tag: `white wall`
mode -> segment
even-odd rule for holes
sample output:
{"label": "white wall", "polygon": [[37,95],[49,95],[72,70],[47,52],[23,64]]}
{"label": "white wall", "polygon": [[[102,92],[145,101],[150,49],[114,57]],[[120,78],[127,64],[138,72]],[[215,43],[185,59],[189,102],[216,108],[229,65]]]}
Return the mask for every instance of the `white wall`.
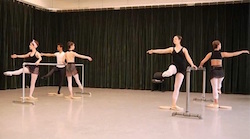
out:
{"label": "white wall", "polygon": [[17,0],[19,1],[47,9],[64,10],[83,9],[103,8],[107,8],[124,7],[141,6],[160,5],[166,5],[185,4],[189,4],[191,5],[197,3],[203,3],[220,2],[239,1],[244,1],[242,0]]}

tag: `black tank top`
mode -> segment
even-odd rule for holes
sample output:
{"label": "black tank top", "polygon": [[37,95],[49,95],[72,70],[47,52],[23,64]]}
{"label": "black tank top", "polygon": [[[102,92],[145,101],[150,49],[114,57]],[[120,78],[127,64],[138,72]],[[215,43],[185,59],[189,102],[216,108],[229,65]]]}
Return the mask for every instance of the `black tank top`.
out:
{"label": "black tank top", "polygon": [[184,64],[185,62],[185,56],[183,52],[183,48],[177,53],[175,50],[175,48],[173,48],[173,53],[172,51],[173,59],[173,63],[178,64]]}
{"label": "black tank top", "polygon": [[177,53],[175,50],[175,48],[173,48],[172,57],[173,55],[173,63],[176,67],[178,72],[182,72],[182,73],[184,72],[185,74],[186,68],[186,60],[185,56],[183,52],[183,48]]}
{"label": "black tank top", "polygon": [[30,54],[26,61],[28,62],[35,63],[38,59],[36,56],[36,51],[35,53],[32,57]]}
{"label": "black tank top", "polygon": [[222,59],[221,52],[222,51],[212,51],[212,54],[211,59]]}

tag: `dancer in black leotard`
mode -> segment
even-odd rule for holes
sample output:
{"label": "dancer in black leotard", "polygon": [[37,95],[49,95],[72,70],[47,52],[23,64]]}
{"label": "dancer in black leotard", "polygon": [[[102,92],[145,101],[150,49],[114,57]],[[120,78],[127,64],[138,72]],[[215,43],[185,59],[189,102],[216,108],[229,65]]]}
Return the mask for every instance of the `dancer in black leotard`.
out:
{"label": "dancer in black leotard", "polygon": [[35,88],[35,84],[39,73],[39,69],[38,64],[39,64],[42,59],[40,53],[35,49],[38,47],[39,43],[35,40],[31,41],[29,47],[31,51],[26,54],[22,55],[17,55],[15,54],[11,55],[11,58],[15,59],[16,58],[27,58],[26,62],[27,61],[32,63],[36,63],[37,65],[28,65],[23,68],[20,69],[15,71],[10,71],[4,72],[4,75],[9,76],[15,75],[19,75],[23,73],[23,72],[31,74],[30,88],[29,99],[38,99],[33,97],[33,93]]}
{"label": "dancer in black leotard", "polygon": [[184,78],[184,77],[186,70],[186,59],[191,66],[191,67],[196,68],[197,68],[194,64],[189,54],[187,49],[185,47],[181,46],[181,43],[182,37],[177,35],[178,36],[174,36],[173,41],[175,47],[171,47],[164,49],[158,49],[152,50],[152,49],[147,51],[148,54],[154,54],[152,53],[159,54],[172,54],[173,58],[173,62],[172,63],[169,67],[167,71],[165,71],[159,75],[161,77],[159,78],[169,77],[176,74],[174,86],[174,91],[172,97],[172,104],[171,109],[174,110],[182,110],[184,109],[176,105],[177,100],[179,95],[179,91]]}
{"label": "dancer in black leotard", "polygon": [[224,71],[222,65],[222,59],[228,57],[232,57],[237,56],[244,53],[250,54],[248,50],[244,50],[235,52],[221,52],[221,44],[219,40],[216,40],[212,42],[213,50],[213,51],[207,54],[205,58],[201,61],[199,67],[202,67],[210,58],[211,60],[211,71],[210,80],[212,87],[213,93],[214,103],[207,105],[207,107],[218,108],[219,106],[219,101],[218,103],[219,95],[217,94],[221,94],[221,92],[222,82],[224,78]]}

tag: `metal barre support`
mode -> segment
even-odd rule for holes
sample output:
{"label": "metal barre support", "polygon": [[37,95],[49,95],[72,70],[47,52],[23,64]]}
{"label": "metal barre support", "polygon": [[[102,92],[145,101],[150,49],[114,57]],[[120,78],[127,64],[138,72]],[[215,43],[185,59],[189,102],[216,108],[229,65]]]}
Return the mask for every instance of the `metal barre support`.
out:
{"label": "metal barre support", "polygon": [[[23,71],[22,76],[22,100],[20,101],[13,101],[13,103],[24,104],[30,104],[34,105],[36,103],[29,101],[25,101],[25,74],[24,70]],[[58,65],[60,64],[52,63],[38,63],[40,64],[30,63],[24,62],[22,65],[23,69],[24,69],[26,64],[27,65],[33,65],[48,66],[53,66]],[[82,84],[84,90],[84,64],[75,64],[75,66],[81,66],[82,68]],[[83,90],[82,89],[81,93],[84,94]],[[91,97],[91,95],[90,91],[89,93],[86,94],[89,94]]]}
{"label": "metal barre support", "polygon": [[201,98],[194,98],[193,101],[208,101],[213,102],[213,99],[206,99],[205,93],[206,85],[206,69],[204,66],[203,73],[203,78],[202,85],[203,83],[202,90],[202,94]]}
{"label": "metal barre support", "polygon": [[[202,70],[203,72],[203,77],[204,79],[204,70],[205,72],[205,76],[206,74],[206,69],[204,68],[198,68],[196,69],[191,67],[187,67],[186,72],[186,94],[187,92],[186,97],[186,111],[184,112],[174,112],[173,111],[172,116],[179,115],[187,117],[199,117],[197,118],[202,119],[202,116],[198,114],[195,114],[189,113],[189,106],[190,90],[190,75],[192,70],[198,71],[196,70]],[[203,79],[203,89],[201,90],[205,92],[205,85],[204,85],[206,80]]]}

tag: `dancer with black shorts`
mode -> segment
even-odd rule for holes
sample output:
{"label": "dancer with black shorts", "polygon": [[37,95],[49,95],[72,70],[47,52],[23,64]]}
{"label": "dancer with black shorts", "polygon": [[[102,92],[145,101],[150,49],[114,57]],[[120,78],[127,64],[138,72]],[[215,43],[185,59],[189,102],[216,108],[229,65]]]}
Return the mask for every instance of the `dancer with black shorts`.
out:
{"label": "dancer with black shorts", "polygon": [[207,105],[207,107],[218,108],[219,108],[219,101],[218,103],[219,95],[221,92],[222,82],[224,78],[224,72],[222,64],[222,59],[225,58],[237,56],[242,54],[245,53],[249,54],[249,52],[248,50],[244,50],[235,52],[221,52],[221,42],[218,40],[216,40],[212,42],[213,51],[208,53],[205,57],[200,63],[199,67],[203,67],[204,64],[210,59],[211,59],[211,75],[210,80],[212,88],[214,103]]}

